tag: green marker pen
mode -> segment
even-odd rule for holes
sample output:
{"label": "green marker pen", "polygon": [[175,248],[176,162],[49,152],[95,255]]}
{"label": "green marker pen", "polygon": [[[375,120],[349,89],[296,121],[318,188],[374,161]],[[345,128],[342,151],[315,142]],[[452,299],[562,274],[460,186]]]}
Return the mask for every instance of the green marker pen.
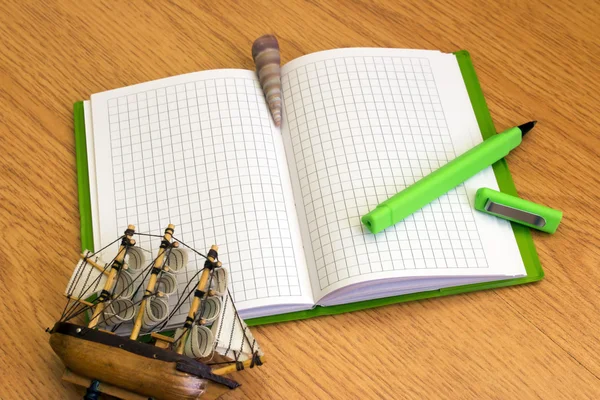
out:
{"label": "green marker pen", "polygon": [[372,233],[377,233],[395,224],[449,191],[476,174],[504,157],[521,143],[522,137],[535,126],[536,121],[532,121],[509,129],[493,136],[458,157],[377,206],[374,210],[363,216],[361,220]]}

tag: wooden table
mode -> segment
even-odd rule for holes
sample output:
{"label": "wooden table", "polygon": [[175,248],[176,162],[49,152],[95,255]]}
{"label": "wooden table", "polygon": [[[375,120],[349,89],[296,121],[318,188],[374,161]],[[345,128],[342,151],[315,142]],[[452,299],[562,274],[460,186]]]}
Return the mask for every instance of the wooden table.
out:
{"label": "wooden table", "polygon": [[515,1],[484,4],[475,0],[373,2],[339,0],[321,4],[314,2],[238,2],[228,5],[185,2],[132,2],[4,1],[0,3],[0,122],[0,225],[3,238],[0,254],[0,399],[78,399],[82,391],[59,380],[64,366],[51,350],[44,329],[58,319],[63,303],[62,293],[80,244],[72,112],[73,103],[100,91],[187,72],[218,68],[253,68],[249,50],[253,39],[268,31],[278,34],[284,62],[309,52],[338,47],[371,46],[470,51],[498,130],[535,118],[540,122],[524,147],[510,155],[509,164],[521,196],[565,211],[563,223],[555,235],[533,233],[546,278],[538,284],[391,306],[350,314],[260,327],[254,330],[270,360],[264,367],[239,374],[243,387],[227,395],[227,399],[256,398],[420,398],[600,398],[600,101],[600,3],[596,1]]}

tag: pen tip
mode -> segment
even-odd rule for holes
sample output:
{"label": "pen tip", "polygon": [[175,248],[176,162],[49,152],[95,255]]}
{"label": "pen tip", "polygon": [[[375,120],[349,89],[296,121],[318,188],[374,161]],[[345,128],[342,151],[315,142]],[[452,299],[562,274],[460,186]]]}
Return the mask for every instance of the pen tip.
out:
{"label": "pen tip", "polygon": [[533,121],[531,121],[518,126],[518,127],[521,131],[523,136],[532,129],[536,125],[537,121],[535,120]]}

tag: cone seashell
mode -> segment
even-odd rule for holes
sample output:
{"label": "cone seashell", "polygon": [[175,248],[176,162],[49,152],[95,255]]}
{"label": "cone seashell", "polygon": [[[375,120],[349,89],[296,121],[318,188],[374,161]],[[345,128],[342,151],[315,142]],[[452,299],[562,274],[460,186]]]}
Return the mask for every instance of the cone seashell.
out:
{"label": "cone seashell", "polygon": [[281,79],[280,76],[280,52],[278,42],[275,36],[271,35],[263,35],[254,41],[252,48],[252,55],[256,66],[256,70],[271,113],[276,126],[281,126],[282,110]]}

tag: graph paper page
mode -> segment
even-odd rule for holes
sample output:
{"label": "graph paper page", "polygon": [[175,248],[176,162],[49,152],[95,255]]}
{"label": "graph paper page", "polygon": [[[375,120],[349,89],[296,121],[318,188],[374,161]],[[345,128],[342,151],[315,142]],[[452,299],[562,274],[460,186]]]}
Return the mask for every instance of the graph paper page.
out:
{"label": "graph paper page", "polygon": [[[205,254],[213,243],[220,245],[219,257],[230,273],[230,290],[242,315],[249,309],[276,304],[284,309],[307,309],[313,303],[280,132],[273,124],[255,73],[243,70],[218,70],[187,74],[96,94],[91,97],[91,118],[94,158],[97,200],[95,240],[98,249],[122,234],[128,224],[135,224],[137,232],[161,234],[169,223],[175,224],[175,237]],[[184,294],[184,288],[205,261],[191,251],[188,269],[178,273],[178,291],[171,303]],[[161,239],[136,235],[138,245],[156,255]],[[176,322],[187,314],[188,304],[180,309]]]}
{"label": "graph paper page", "polygon": [[[492,169],[487,169],[401,222],[376,235],[369,233],[359,219],[380,203],[482,141],[481,135],[454,55],[431,51],[390,49],[338,49],[304,56],[285,65],[282,72],[284,103],[284,120],[282,129],[313,290],[317,299],[338,289],[361,282],[392,278],[517,276],[526,274],[509,222],[473,211],[474,192],[480,187],[498,188]],[[439,279],[440,286],[449,280]]]}

